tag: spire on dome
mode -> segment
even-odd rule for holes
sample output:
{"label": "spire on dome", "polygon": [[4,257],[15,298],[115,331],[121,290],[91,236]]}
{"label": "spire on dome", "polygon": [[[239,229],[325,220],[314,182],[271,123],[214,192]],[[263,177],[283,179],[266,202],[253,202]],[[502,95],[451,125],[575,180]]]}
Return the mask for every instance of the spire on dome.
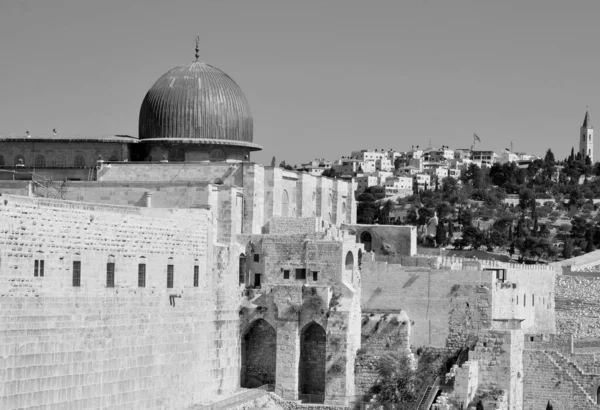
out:
{"label": "spire on dome", "polygon": [[195,61],[197,62],[199,58],[199,36],[197,36],[196,39],[195,56]]}
{"label": "spire on dome", "polygon": [[591,120],[589,114],[589,113],[586,109],[586,112],[583,123],[582,127],[587,128],[592,128]]}

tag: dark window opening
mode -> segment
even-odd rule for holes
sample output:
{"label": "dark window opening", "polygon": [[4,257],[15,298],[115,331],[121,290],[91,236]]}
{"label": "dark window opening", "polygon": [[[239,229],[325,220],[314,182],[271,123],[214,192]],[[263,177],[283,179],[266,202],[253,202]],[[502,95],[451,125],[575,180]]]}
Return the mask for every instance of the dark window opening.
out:
{"label": "dark window opening", "polygon": [[73,283],[72,283],[74,287],[80,287],[81,279],[81,262],[79,261],[73,261]]}
{"label": "dark window opening", "polygon": [[254,254],[253,257],[254,262],[260,262],[260,254]]}
{"label": "dark window opening", "polygon": [[313,281],[317,281],[318,279],[318,271],[314,271],[312,272],[313,280]]}
{"label": "dark window opening", "polygon": [[193,285],[194,287],[198,287],[199,285],[199,266],[194,266],[194,270]]}
{"label": "dark window opening", "polygon": [[530,338],[531,343],[532,342],[534,341],[534,337],[532,335]]}
{"label": "dark window opening", "polygon": [[114,288],[115,284],[114,279],[115,281],[115,263],[113,262],[108,262],[107,265],[107,271],[106,269],[107,275],[107,282],[106,286],[110,288]]}
{"label": "dark window opening", "polygon": [[174,276],[174,265],[170,264],[171,265],[167,265],[167,288],[173,288]]}
{"label": "dark window opening", "polygon": [[297,268],[295,271],[296,279],[306,279],[306,269],[304,268]]}
{"label": "dark window opening", "polygon": [[145,287],[146,285],[146,265],[145,263],[141,263],[139,264],[138,265],[138,287]]}
{"label": "dark window opening", "polygon": [[285,279],[289,279],[290,277],[290,270],[284,270],[283,273],[283,278]]}
{"label": "dark window opening", "polygon": [[524,293],[523,303],[524,301],[524,306],[526,306],[526,296]]}
{"label": "dark window opening", "polygon": [[239,279],[239,283],[240,285],[245,283],[246,260],[246,256],[244,254],[240,254],[239,259],[239,273],[238,271]]}
{"label": "dark window opening", "polygon": [[535,295],[532,295],[532,306],[535,306]]}
{"label": "dark window opening", "polygon": [[42,259],[36,259],[34,262],[34,276],[37,277],[43,277],[44,275],[44,262],[46,262]]}
{"label": "dark window opening", "polygon": [[495,274],[496,278],[499,282],[504,283],[506,279],[506,270],[504,269],[484,269],[487,271],[491,271],[495,272]]}
{"label": "dark window opening", "polygon": [[254,282],[254,287],[256,288],[260,288],[261,286],[261,274],[259,273],[255,273]]}

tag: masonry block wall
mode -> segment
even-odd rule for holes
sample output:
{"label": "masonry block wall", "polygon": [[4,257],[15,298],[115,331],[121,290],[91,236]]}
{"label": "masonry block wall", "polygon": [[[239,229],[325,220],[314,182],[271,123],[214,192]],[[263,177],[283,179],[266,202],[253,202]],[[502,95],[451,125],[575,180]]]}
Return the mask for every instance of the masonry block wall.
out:
{"label": "masonry block wall", "polygon": [[242,334],[254,331],[257,321],[263,320],[276,330],[276,360],[275,391],[287,399],[307,398],[328,404],[346,404],[354,394],[354,372],[356,351],[360,348],[360,272],[358,266],[358,246],[354,237],[331,227],[328,222],[324,228],[320,218],[276,218],[271,218],[268,235],[238,235],[238,241],[241,247],[246,249],[246,286],[252,287],[247,300],[243,303],[241,329]]}
{"label": "masonry block wall", "polygon": [[413,256],[417,254],[416,242],[416,228],[412,226],[387,226],[356,224],[345,224],[342,228],[351,230],[356,237],[358,242],[364,243],[366,238],[370,239],[370,250],[364,249],[375,254],[375,259],[381,261],[386,261],[392,263],[401,263],[401,258],[405,256]]}
{"label": "masonry block wall", "polygon": [[[0,369],[0,408],[6,409],[42,406],[49,408],[183,408],[192,404],[206,402],[222,393],[236,389],[239,381],[239,327],[237,277],[237,257],[234,262],[226,247],[212,247],[211,214],[208,210],[163,210],[90,204],[2,195],[0,199]],[[107,287],[108,264],[114,265],[114,287]],[[73,286],[75,262],[80,262],[80,286]],[[139,287],[139,266],[145,264],[145,287]],[[173,288],[168,287],[168,271],[173,272]],[[194,286],[194,272],[199,272],[198,287]]]}
{"label": "masonry block wall", "polygon": [[592,277],[586,276],[586,272],[574,272],[569,275],[558,275],[556,278],[556,303],[557,331],[561,333],[569,333],[573,334],[574,338],[579,340],[592,339],[596,339],[600,337],[600,327],[598,327],[598,318],[600,315],[600,307],[598,304],[598,295],[600,292],[600,280],[596,277]]}
{"label": "masonry block wall", "polygon": [[491,325],[491,291],[493,279],[491,273],[480,271],[454,271],[450,269],[432,269],[429,265],[433,259],[423,258],[411,258],[415,266],[406,266],[362,259],[362,311],[390,310],[388,309],[403,310],[411,320],[411,343],[416,346],[428,346],[445,347],[447,343],[461,345],[463,338],[469,334]]}

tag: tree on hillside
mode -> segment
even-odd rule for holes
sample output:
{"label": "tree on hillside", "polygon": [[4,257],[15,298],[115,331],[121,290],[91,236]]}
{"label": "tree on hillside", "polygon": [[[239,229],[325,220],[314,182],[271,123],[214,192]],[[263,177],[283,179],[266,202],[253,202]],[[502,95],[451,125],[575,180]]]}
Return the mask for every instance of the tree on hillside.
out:
{"label": "tree on hillside", "polygon": [[377,382],[371,390],[372,393],[376,395],[377,401],[383,403],[397,403],[413,401],[417,399],[417,388],[418,380],[415,371],[411,365],[408,358],[404,356],[399,357],[395,355],[387,355],[381,357],[375,364],[375,369],[378,376]]}
{"label": "tree on hillside", "polygon": [[564,245],[562,255],[564,259],[570,259],[573,255],[573,244],[571,239],[567,238],[564,243]]}
{"label": "tree on hillside", "polygon": [[479,400],[476,406],[476,410],[484,410],[484,407],[481,400]]}

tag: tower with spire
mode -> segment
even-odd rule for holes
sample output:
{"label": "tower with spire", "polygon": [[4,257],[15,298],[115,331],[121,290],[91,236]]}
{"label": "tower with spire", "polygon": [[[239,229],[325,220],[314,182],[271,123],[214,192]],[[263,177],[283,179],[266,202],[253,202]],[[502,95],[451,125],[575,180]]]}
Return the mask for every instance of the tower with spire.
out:
{"label": "tower with spire", "polygon": [[593,164],[594,161],[593,150],[593,128],[589,114],[587,109],[586,112],[583,123],[580,130],[580,138],[579,151],[583,159],[588,155]]}

